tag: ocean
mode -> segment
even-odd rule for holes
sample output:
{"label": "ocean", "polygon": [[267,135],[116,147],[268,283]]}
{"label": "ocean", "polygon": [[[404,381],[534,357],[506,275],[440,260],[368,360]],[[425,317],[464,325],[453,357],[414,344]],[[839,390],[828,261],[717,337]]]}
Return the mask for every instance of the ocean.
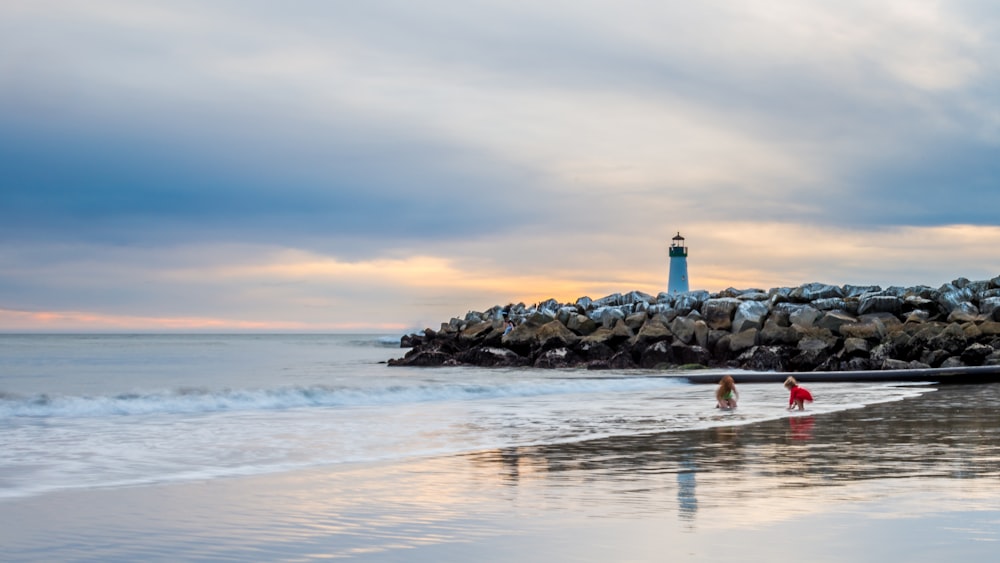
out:
{"label": "ocean", "polygon": [[[845,438],[822,421],[844,420],[839,428],[880,428],[860,446],[865,451],[892,443],[899,406],[939,394],[938,386],[873,383],[809,384],[816,401],[803,412],[786,411],[788,392],[779,384],[738,384],[740,407],[727,413],[714,408],[714,386],[692,384],[670,372],[388,367],[384,361],[403,355],[398,335],[137,335],[0,335],[0,535],[8,560],[306,560],[345,557],[385,561],[477,558],[543,560],[567,551],[535,538],[530,557],[509,548],[497,551],[494,537],[523,536],[522,518],[559,530],[580,529],[572,514],[583,513],[615,527],[638,514],[670,515],[671,521],[690,522],[691,513],[710,509],[713,490],[755,494],[711,478],[735,467],[706,452],[745,451],[789,449],[802,471],[798,487],[828,486],[824,472],[856,453],[822,443]],[[992,429],[964,476],[980,478],[997,453],[996,433]],[[758,486],[782,489],[769,476],[772,453],[738,463],[737,474],[760,471]],[[926,444],[910,435],[909,452],[935,451],[935,463],[952,463],[939,450],[961,444]],[[909,461],[887,459],[876,477],[908,475]],[[950,399],[930,412],[952,412],[962,408],[960,399]],[[855,461],[850,467],[882,463],[875,454]],[[574,560],[608,560],[583,549]],[[82,513],[65,513],[65,506],[88,506]],[[520,484],[521,496],[510,497],[511,485]],[[818,470],[810,465],[816,457],[826,459]],[[816,450],[800,458],[805,442]],[[529,482],[546,486],[527,494]],[[122,506],[133,506],[127,517],[116,511]],[[931,472],[934,477],[948,479],[951,472]],[[755,437],[743,445],[734,436]],[[976,411],[988,419],[995,411]]]}

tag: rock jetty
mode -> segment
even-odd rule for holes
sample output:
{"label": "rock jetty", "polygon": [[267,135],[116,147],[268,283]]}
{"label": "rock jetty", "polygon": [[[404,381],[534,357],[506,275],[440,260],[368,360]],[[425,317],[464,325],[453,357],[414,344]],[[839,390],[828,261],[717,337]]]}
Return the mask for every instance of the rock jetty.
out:
{"label": "rock jetty", "polygon": [[[816,283],[767,290],[730,288],[717,293],[700,291],[652,296],[641,292],[617,293],[595,300],[583,296],[571,305],[550,300],[528,307],[523,304],[495,306],[483,312],[472,311],[432,329],[401,337],[401,347],[411,349],[401,358],[388,361],[391,366],[462,366],[613,369],[672,369],[697,366],[785,372],[887,370],[1000,365],[1000,276],[983,282],[960,278],[938,288],[835,285]],[[504,334],[505,316],[513,320],[516,327]]]}

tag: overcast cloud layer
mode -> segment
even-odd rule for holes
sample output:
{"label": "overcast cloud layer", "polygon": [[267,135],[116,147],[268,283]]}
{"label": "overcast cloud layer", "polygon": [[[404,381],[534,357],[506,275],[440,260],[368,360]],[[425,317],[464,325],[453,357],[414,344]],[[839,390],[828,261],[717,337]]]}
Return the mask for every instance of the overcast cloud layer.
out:
{"label": "overcast cloud layer", "polygon": [[938,285],[960,276],[983,280],[1000,274],[1000,8],[989,2],[790,2],[782,1],[450,2],[205,2],[13,0],[0,4],[0,330],[408,330],[500,303],[666,289],[668,240],[679,230],[687,237],[692,288],[773,287],[820,281],[839,284]]}

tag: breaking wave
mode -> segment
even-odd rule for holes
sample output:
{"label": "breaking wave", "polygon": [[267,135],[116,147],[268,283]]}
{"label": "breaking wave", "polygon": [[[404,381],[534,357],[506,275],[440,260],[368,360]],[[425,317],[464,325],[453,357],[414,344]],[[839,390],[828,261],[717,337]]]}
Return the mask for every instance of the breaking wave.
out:
{"label": "breaking wave", "polygon": [[181,388],[162,391],[129,393],[101,396],[68,396],[44,394],[29,396],[0,393],[0,419],[18,417],[90,417],[288,409],[317,407],[326,408],[400,404],[585,393],[614,393],[653,390],[687,383],[663,378],[608,378],[568,379],[464,383],[397,384],[378,387],[292,386],[262,389],[236,389],[212,390],[201,388]]}

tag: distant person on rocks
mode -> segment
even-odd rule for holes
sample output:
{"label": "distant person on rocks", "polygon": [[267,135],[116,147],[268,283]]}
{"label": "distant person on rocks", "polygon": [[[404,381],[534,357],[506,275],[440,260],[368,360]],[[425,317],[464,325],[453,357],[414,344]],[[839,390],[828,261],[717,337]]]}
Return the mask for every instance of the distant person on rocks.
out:
{"label": "distant person on rocks", "polygon": [[505,328],[503,334],[505,336],[512,331],[515,327],[513,320],[509,316],[506,310],[503,314],[505,319]]}
{"label": "distant person on rocks", "polygon": [[793,410],[797,407],[798,410],[804,410],[804,402],[813,402],[813,398],[810,392],[806,389],[798,385],[797,381],[791,376],[785,380],[784,384],[785,388],[789,390],[790,394],[788,410]]}
{"label": "distant person on rocks", "polygon": [[716,392],[717,404],[717,408],[726,409],[731,409],[736,408],[739,396],[735,386],[734,378],[730,375],[725,375],[720,381],[719,386]]}

